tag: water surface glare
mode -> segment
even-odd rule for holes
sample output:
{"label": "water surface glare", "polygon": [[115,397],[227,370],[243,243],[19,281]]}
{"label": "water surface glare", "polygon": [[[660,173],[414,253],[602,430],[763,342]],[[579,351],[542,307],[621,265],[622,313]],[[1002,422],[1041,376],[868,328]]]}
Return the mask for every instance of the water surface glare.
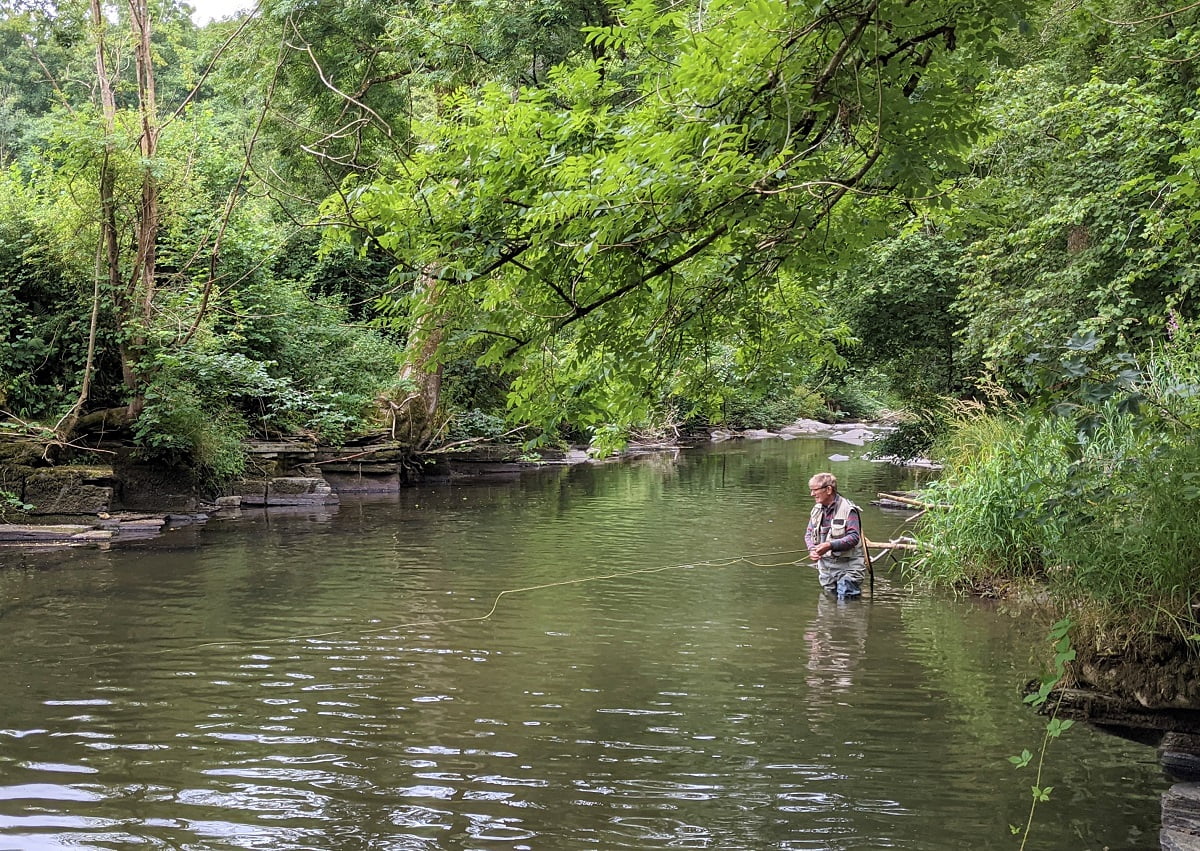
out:
{"label": "water surface glare", "polygon": [[[107,551],[0,552],[0,677],[0,849],[800,849],[1013,849],[1010,826],[1027,818],[1033,769],[1015,770],[1006,757],[1040,745],[1043,722],[1021,705],[1019,686],[1040,672],[1031,652],[1046,627],[992,605],[909,593],[896,572],[880,571],[872,597],[842,603],[821,594],[813,569],[799,564],[811,473],[833,468],[848,496],[865,505],[880,490],[912,486],[912,473],[858,459],[830,464],[829,454],[858,452],[820,439],[730,444],[606,465],[558,468],[486,484],[432,485],[315,511],[250,513]],[[1156,849],[1162,778],[1153,750],[1077,726],[1050,747],[1043,784],[1056,787],[1035,817],[1031,849]],[[867,508],[867,534],[885,541],[904,519]]]}

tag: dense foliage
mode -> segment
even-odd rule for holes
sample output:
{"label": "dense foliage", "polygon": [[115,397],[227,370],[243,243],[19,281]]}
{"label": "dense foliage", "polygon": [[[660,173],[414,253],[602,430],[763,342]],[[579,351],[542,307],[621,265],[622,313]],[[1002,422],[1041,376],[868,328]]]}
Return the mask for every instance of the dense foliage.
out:
{"label": "dense foliage", "polygon": [[[691,411],[713,416],[736,384],[766,385],[835,360],[841,321],[817,295],[816,285],[895,216],[897,200],[913,198],[958,169],[979,123],[971,98],[962,91],[984,67],[994,31],[1016,12],[1006,5],[872,3],[829,8],[776,2],[675,4],[668,13],[651,1],[624,6],[618,24],[587,31],[594,53],[557,67],[538,88],[494,84],[457,91],[418,133],[425,142],[394,176],[372,182],[357,193],[357,207],[375,239],[400,257],[400,272],[414,281],[432,273],[439,279],[436,314],[469,344],[486,344],[483,362],[500,364],[514,376],[510,401],[517,415],[551,428],[562,420],[590,429],[645,421],[664,395],[685,401]],[[725,381],[720,373],[727,351],[737,366]],[[415,308],[429,307],[428,290],[420,289]]]}
{"label": "dense foliage", "polygon": [[1175,328],[1170,339],[1140,359],[1120,357],[1082,375],[1073,392],[1055,394],[1057,414],[1032,418],[1017,411],[962,410],[939,450],[948,470],[930,490],[931,499],[944,506],[927,529],[926,575],[948,583],[972,586],[1003,584],[1022,577],[1047,580],[1078,598],[1090,598],[1127,619],[1132,614],[1147,615],[1169,634],[1191,629],[1196,554],[1200,549],[1200,530],[1194,522],[1200,498],[1200,394],[1200,336],[1192,324]]}
{"label": "dense foliage", "polygon": [[930,553],[917,567],[921,578],[975,587],[1004,585],[1022,577],[1046,581],[1119,616],[1130,633],[1148,625],[1179,636],[1190,632],[1197,546],[1193,527],[1196,459],[1195,228],[1199,219],[1195,172],[1196,11],[1111,4],[1078,18],[1052,6],[1039,25],[1056,39],[1047,50],[1027,45],[1024,65],[993,77],[984,106],[992,132],[972,152],[976,171],[957,188],[947,209],[931,214],[941,237],[958,245],[952,280],[959,362],[969,362],[981,404],[965,417],[962,406],[933,406],[913,428],[930,441],[942,434],[936,451],[948,467],[932,498],[954,508],[937,513],[924,527]]}
{"label": "dense foliage", "polygon": [[[5,199],[0,297],[12,307],[0,372],[8,423],[49,424],[65,442],[122,429],[148,452],[232,475],[238,465],[203,447],[234,446],[245,435],[308,430],[329,441],[396,422],[399,399],[429,404],[415,436],[462,435],[465,422],[535,426],[540,441],[569,435],[615,446],[632,430],[691,419],[770,424],[833,407],[857,412],[863,394],[840,389],[854,351],[846,310],[818,286],[932,186],[964,170],[970,144],[982,130],[974,92],[998,54],[998,37],[1022,15],[1021,5],[871,3],[831,7],[776,2],[608,3],[579,0],[502,4],[262,4],[255,16],[196,29],[174,0],[102,8],[99,3],[8,0],[0,9],[8,52],[0,69]],[[325,226],[325,244],[298,234]],[[458,384],[439,396],[442,374]]]}

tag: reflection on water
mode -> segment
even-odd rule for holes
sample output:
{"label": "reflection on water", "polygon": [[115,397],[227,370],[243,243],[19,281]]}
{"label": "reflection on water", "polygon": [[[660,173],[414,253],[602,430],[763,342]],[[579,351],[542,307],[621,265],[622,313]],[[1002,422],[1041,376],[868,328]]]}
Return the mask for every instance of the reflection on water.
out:
{"label": "reflection on water", "polygon": [[868,606],[860,599],[845,600],[826,593],[817,594],[816,612],[804,634],[804,639],[808,646],[806,666],[808,675],[805,680],[810,696],[810,720],[814,720],[816,708],[836,706],[840,695],[850,691],[854,685],[854,674],[866,649]]}
{"label": "reflection on water", "polygon": [[[819,440],[733,445],[612,465],[560,469],[495,484],[418,487],[389,499],[346,501],[332,513],[252,513],[114,551],[21,555],[0,576],[0,670],[11,686],[0,692],[0,848],[723,849],[1012,848],[1008,824],[1023,821],[1031,779],[1013,770],[1006,756],[1037,744],[1042,723],[1022,707],[1016,689],[1036,668],[1027,651],[1043,628],[967,602],[906,594],[900,578],[881,573],[869,598],[840,602],[822,593],[801,549],[810,504],[805,483],[835,449]],[[1045,782],[1057,788],[1034,830],[1039,848],[1156,848],[1157,796],[1165,786],[1149,749],[1075,728],[1053,747]],[[859,503],[910,481],[893,468],[851,460],[835,467],[845,491]],[[901,521],[867,508],[868,536],[885,540]]]}

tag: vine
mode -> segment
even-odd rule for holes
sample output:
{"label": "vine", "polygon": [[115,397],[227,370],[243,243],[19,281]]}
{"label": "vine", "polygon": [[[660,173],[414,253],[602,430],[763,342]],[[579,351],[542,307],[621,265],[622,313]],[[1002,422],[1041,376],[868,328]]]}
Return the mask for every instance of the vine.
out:
{"label": "vine", "polygon": [[[1071,719],[1058,719],[1057,714],[1062,695],[1050,711],[1038,754],[1034,781],[1031,787],[1031,800],[1025,826],[1010,824],[1011,833],[1022,836],[1020,848],[1025,850],[1032,828],[1037,806],[1049,800],[1054,787],[1043,785],[1043,777],[1046,755],[1050,744],[1075,724]],[[1050,628],[1049,637],[1054,646],[1053,670],[1042,679],[1038,690],[1026,696],[1024,702],[1040,709],[1047,703],[1054,687],[1064,677],[1066,665],[1077,657],[1068,634],[1073,624],[1069,617],[1060,620]],[[1008,757],[1009,761],[1019,769],[1027,767],[1033,759],[1033,753],[1025,748],[1020,755]]]}

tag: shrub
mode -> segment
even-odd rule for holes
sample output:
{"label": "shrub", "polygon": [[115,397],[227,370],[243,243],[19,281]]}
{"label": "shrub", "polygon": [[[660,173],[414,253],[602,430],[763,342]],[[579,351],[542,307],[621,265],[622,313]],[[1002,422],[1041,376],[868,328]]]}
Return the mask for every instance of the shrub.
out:
{"label": "shrub", "polygon": [[944,418],[936,408],[900,420],[892,431],[887,433],[873,444],[872,455],[892,458],[901,463],[905,463],[928,457],[937,441],[945,435],[948,427]]}
{"label": "shrub", "polygon": [[772,393],[756,398],[736,397],[730,401],[727,410],[727,425],[737,428],[750,428],[773,429],[792,423],[803,417],[826,417],[830,414],[819,396],[803,388],[797,388],[788,392]]}
{"label": "shrub", "polygon": [[204,397],[195,384],[185,381],[160,382],[147,391],[145,406],[135,425],[134,438],[139,458],[168,466],[182,467],[192,470],[199,481],[215,489],[244,472],[246,459],[243,443],[249,431],[243,418],[227,405],[222,405]]}
{"label": "shrub", "polygon": [[1054,410],[1031,409],[1020,414],[978,414],[957,418],[936,448],[946,466],[942,479],[928,490],[929,499],[952,506],[930,518],[921,534],[930,551],[918,569],[925,580],[954,583],[1027,576],[1045,577],[1072,597],[1121,616],[1139,616],[1149,623],[1164,619],[1191,630],[1196,553],[1200,551],[1200,527],[1193,521],[1200,511],[1200,448],[1196,428],[1200,421],[1200,345],[1194,332],[1183,327],[1171,343],[1152,352],[1145,367],[1134,368],[1130,356],[1118,356],[1115,379],[1105,382],[1101,369],[1087,374],[1072,397],[1056,396]]}
{"label": "shrub", "polygon": [[446,441],[451,442],[466,440],[473,438],[494,439],[499,438],[507,432],[508,428],[507,422],[503,417],[474,408],[469,410],[454,413],[449,419],[446,431]]}

